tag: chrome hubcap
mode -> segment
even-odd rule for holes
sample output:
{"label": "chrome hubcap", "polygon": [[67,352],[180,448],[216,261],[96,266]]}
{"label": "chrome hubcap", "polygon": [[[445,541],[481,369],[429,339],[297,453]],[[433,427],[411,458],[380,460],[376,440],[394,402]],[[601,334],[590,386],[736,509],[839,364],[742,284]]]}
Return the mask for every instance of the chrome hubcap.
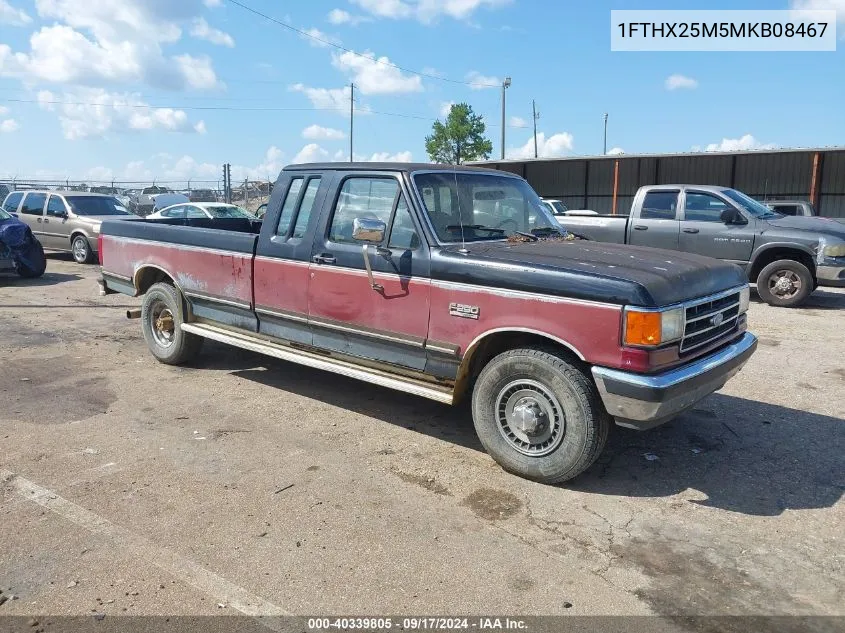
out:
{"label": "chrome hubcap", "polygon": [[778,297],[787,298],[794,296],[801,290],[802,284],[800,277],[792,271],[788,270],[779,270],[770,276],[768,282],[769,290]]}
{"label": "chrome hubcap", "polygon": [[171,311],[163,302],[156,302],[150,311],[150,323],[153,336],[157,344],[163,347],[168,347],[173,344],[175,335],[175,321]]}
{"label": "chrome hubcap", "polygon": [[82,239],[76,239],[74,241],[72,249],[74,257],[78,260],[85,259],[86,255],[86,245]]}
{"label": "chrome hubcap", "polygon": [[525,455],[537,457],[549,454],[558,447],[563,438],[565,430],[565,422],[562,408],[553,394],[539,382],[528,380],[518,380],[510,383],[501,390],[496,399],[497,420],[500,433],[512,448]]}

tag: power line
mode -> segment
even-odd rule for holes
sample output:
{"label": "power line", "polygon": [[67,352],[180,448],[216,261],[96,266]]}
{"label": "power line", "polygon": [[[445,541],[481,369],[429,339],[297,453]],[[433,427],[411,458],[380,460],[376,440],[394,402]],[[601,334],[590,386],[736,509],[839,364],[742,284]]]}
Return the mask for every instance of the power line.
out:
{"label": "power line", "polygon": [[498,83],[493,84],[478,82],[471,82],[453,79],[404,67],[391,62],[386,62],[350,49],[330,40],[319,37],[259,11],[248,6],[237,0],[227,0],[232,4],[298,34],[303,37],[309,38],[320,43],[354,55],[378,64],[391,67],[415,75],[454,84],[478,87],[487,87],[491,88],[498,87]]}

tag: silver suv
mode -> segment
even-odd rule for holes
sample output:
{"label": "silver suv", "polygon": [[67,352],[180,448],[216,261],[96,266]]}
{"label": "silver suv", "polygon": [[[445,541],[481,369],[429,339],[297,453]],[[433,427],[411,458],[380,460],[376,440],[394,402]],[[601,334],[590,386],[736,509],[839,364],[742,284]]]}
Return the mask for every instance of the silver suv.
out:
{"label": "silver suv", "polygon": [[69,191],[28,190],[10,192],[1,207],[9,213],[16,214],[21,221],[27,224],[45,249],[58,250],[72,253],[74,260],[80,264],[93,262],[96,256],[98,235],[102,221],[106,219],[137,219],[113,196],[90,193]]}

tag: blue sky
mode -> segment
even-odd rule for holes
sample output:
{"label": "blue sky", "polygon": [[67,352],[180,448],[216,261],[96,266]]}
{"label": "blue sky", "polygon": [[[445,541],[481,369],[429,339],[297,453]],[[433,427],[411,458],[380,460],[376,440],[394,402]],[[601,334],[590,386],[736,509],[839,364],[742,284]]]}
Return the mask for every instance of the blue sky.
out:
{"label": "blue sky", "polygon": [[500,150],[500,90],[460,82],[498,83],[509,75],[507,145],[509,158],[532,154],[531,100],[538,101],[540,152],[545,155],[594,155],[602,152],[602,113],[609,112],[608,148],[628,153],[799,146],[845,145],[845,40],[834,53],[610,53],[610,9],[708,8],[784,9],[796,6],[839,9],[839,34],[845,32],[845,0],[780,0],[743,2],[518,0],[240,0],[251,8],[331,42],[434,77],[399,70],[301,36],[225,0],[0,0],[0,177],[56,177],[76,179],[217,179],[222,162],[232,163],[235,177],[274,178],[283,165],[296,160],[344,160],[348,154],[348,85],[353,79],[358,87],[355,138],[356,159],[426,160],[424,138],[447,103],[465,101],[487,119],[496,158]]}

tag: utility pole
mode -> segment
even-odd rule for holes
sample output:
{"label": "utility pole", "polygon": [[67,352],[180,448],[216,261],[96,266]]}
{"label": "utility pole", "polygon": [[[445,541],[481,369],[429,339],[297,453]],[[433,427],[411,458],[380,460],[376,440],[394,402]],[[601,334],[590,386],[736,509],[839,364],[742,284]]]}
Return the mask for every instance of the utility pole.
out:
{"label": "utility pole", "polygon": [[608,117],[608,113],[604,113],[603,117],[604,123],[604,133],[603,154],[606,155],[607,153],[607,133]]}
{"label": "utility pole", "polygon": [[350,83],[350,116],[349,139],[349,163],[354,162],[353,151],[353,141],[354,119],[354,83]]}
{"label": "utility pole", "polygon": [[536,104],[534,100],[532,100],[533,121],[534,141],[534,155],[535,159],[538,158],[538,151],[537,128],[537,121],[539,118],[539,114],[536,109]]}
{"label": "utility pole", "polygon": [[511,83],[511,77],[506,77],[502,84],[502,100],[501,123],[501,159],[505,160],[506,127],[506,89],[510,87]]}

